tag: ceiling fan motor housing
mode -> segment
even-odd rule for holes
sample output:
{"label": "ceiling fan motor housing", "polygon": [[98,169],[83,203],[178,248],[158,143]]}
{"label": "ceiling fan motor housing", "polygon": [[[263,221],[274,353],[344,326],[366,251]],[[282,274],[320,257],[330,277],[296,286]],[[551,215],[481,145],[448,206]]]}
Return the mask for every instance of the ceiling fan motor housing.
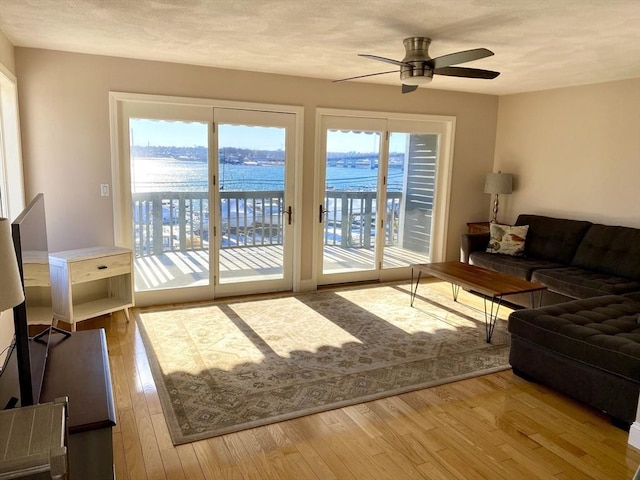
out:
{"label": "ceiling fan motor housing", "polygon": [[428,53],[428,49],[432,39],[425,37],[408,37],[403,42],[406,52],[406,56],[401,61],[411,66],[401,66],[400,77],[403,84],[410,85],[419,85],[427,83],[431,81],[433,76],[433,69],[429,67],[427,63],[431,58]]}

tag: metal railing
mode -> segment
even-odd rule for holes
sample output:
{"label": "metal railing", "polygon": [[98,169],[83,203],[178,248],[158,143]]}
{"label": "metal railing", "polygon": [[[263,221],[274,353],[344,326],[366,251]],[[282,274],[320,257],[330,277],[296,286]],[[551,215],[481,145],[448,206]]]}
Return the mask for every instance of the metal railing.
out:
{"label": "metal railing", "polygon": [[[200,250],[209,248],[209,224],[210,212],[207,192],[150,192],[133,194],[135,256],[155,255],[170,251]],[[220,195],[220,222],[221,248],[235,248],[282,244],[284,220],[284,191],[222,191]],[[328,190],[325,195],[324,244],[346,247],[370,249],[374,247],[377,193],[368,191],[346,191]],[[388,192],[387,197],[387,206],[384,219],[385,243],[390,246],[398,243],[401,192]]]}

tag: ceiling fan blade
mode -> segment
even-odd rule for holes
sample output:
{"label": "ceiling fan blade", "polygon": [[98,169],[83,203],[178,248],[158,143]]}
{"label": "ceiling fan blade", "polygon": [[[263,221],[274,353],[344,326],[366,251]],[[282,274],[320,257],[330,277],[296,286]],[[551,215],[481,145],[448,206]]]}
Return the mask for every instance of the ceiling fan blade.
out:
{"label": "ceiling fan blade", "polygon": [[364,57],[375,60],[393,64],[399,66],[410,66],[412,65],[396,60],[387,58],[374,55],[364,54],[358,54],[358,56]]}
{"label": "ceiling fan blade", "polygon": [[494,55],[493,52],[485,48],[474,49],[445,55],[431,59],[427,63],[431,68],[436,69],[480,59]]}
{"label": "ceiling fan blade", "polygon": [[462,77],[472,78],[489,79],[493,79],[500,75],[500,72],[479,69],[460,67],[443,67],[441,68],[436,68],[433,73],[436,74],[449,76]]}
{"label": "ceiling fan blade", "polygon": [[402,84],[402,92],[403,94],[408,93],[415,91],[418,87],[418,85],[410,85]]}
{"label": "ceiling fan blade", "polygon": [[388,71],[369,74],[351,77],[332,81],[333,83],[337,82],[341,82],[351,80],[368,77],[392,73],[397,73],[400,71],[398,70],[394,70],[392,71]]}

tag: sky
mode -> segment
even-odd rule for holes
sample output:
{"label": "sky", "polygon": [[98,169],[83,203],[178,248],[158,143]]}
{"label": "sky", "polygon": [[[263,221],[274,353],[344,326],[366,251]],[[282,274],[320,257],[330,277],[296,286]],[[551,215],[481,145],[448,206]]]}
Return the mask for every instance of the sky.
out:
{"label": "sky", "polygon": [[[182,147],[207,146],[207,124],[195,122],[167,121],[140,119],[131,119],[130,126],[133,144],[139,146],[175,146]],[[279,128],[220,125],[219,136],[219,148],[229,147],[248,148],[260,150],[273,150],[284,149],[284,130]],[[377,136],[365,133],[351,134],[335,131],[329,134],[327,152],[377,152],[378,146]],[[395,152],[405,150],[404,138],[400,136],[392,136],[390,151]]]}

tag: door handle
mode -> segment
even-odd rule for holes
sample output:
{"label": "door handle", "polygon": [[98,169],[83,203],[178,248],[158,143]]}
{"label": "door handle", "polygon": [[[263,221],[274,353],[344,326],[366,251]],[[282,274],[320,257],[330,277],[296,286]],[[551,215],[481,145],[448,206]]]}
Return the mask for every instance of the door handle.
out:
{"label": "door handle", "polygon": [[287,206],[289,207],[283,212],[286,213],[288,216],[288,225],[291,225],[292,223],[292,208],[291,206]]}
{"label": "door handle", "polygon": [[319,207],[319,223],[323,223],[323,216],[329,211],[324,209],[322,204],[320,204]]}

